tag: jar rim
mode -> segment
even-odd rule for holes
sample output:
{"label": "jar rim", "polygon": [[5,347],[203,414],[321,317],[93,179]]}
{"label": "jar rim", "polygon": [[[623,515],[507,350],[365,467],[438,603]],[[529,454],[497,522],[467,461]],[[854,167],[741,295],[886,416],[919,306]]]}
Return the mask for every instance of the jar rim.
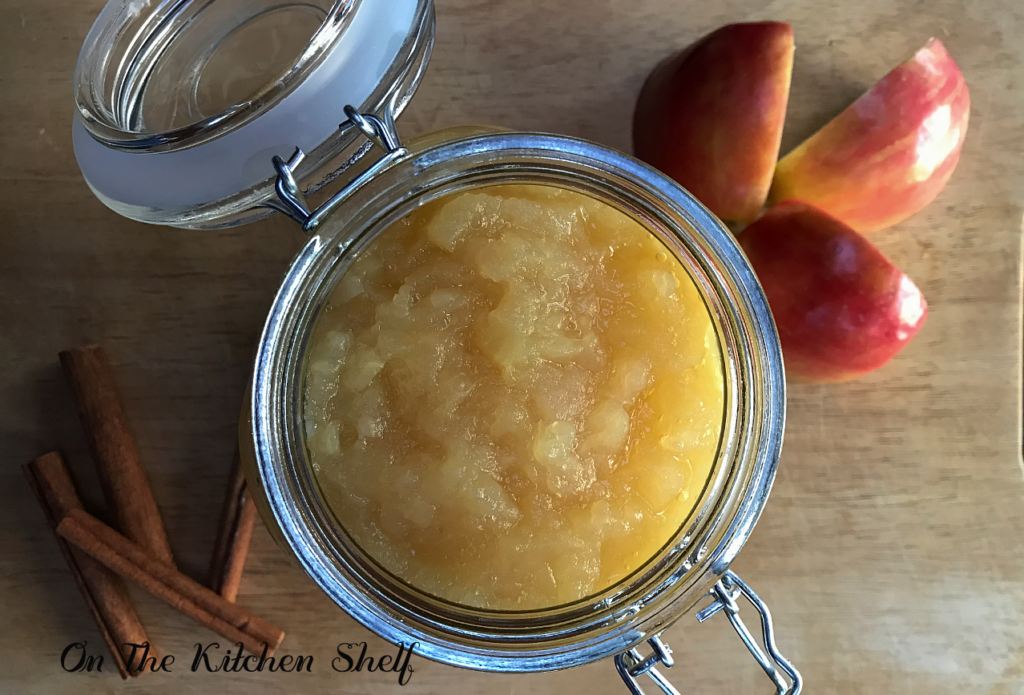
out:
{"label": "jar rim", "polygon": [[[110,146],[141,151],[163,151],[190,147],[229,132],[271,108],[295,88],[323,59],[341,37],[353,10],[363,0],[340,0],[334,3],[302,52],[281,74],[269,77],[266,84],[244,101],[230,104],[218,112],[182,126],[157,132],[130,127],[133,113],[137,116],[138,106],[131,103],[132,98],[140,98],[138,83],[147,80],[146,71],[153,61],[152,55],[162,53],[177,32],[174,24],[191,22],[188,13],[197,2],[156,3],[137,34],[128,41],[136,50],[118,64],[114,75],[98,75],[102,80],[90,79],[92,71],[104,73],[113,66],[99,54],[111,47],[131,19],[144,15],[139,5],[129,0],[112,0],[98,17],[84,43],[77,62],[74,77],[75,100],[82,121],[92,137]],[[98,80],[105,89],[96,89]]]}
{"label": "jar rim", "polygon": [[[659,173],[625,155],[590,142],[559,136],[524,133],[493,133],[438,144],[411,155],[388,170],[394,181],[375,190],[371,184],[347,202],[337,224],[324,223],[329,232],[313,237],[295,260],[273,305],[260,341],[249,414],[255,471],[267,496],[267,512],[303,568],[332,599],[365,625],[392,642],[420,642],[419,653],[436,660],[475,669],[509,671],[549,670],[585,663],[618,653],[656,634],[699,601],[725,571],[751,533],[767,499],[776,470],[784,425],[785,389],[779,340],[762,290],[730,232],[686,191]],[[385,228],[432,192],[439,198],[445,186],[476,187],[489,178],[512,177],[521,184],[526,173],[534,183],[547,176],[575,182],[587,192],[617,188],[640,201],[652,218],[640,221],[653,233],[652,224],[664,225],[695,251],[717,303],[720,342],[730,342],[731,396],[727,394],[735,413],[726,460],[716,462],[718,497],[701,500],[700,523],[678,532],[671,547],[647,563],[643,575],[627,588],[617,585],[583,606],[495,618],[493,612],[466,610],[454,615],[424,604],[410,608],[399,588],[383,586],[351,557],[341,557],[320,510],[301,488],[309,483],[304,438],[289,419],[301,414],[301,368],[317,307],[309,288],[330,289],[329,276]]]}

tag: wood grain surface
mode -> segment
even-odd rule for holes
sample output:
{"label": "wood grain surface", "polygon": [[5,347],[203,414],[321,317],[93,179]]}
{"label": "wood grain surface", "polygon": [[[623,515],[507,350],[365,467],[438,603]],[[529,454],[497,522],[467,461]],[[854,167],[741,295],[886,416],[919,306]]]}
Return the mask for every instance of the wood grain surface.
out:
{"label": "wood grain surface", "polygon": [[[807,693],[1024,694],[1024,484],[1021,467],[1021,226],[1024,207],[1024,7],[1016,0],[570,0],[539,2],[439,0],[437,41],[428,75],[401,124],[405,133],[472,122],[570,134],[628,150],[631,108],[644,76],[660,58],[725,22],[780,19],[794,24],[797,46],[784,152],[812,132],[933,35],[942,39],[965,73],[974,104],[961,162],[948,186],[926,210],[872,239],[919,283],[930,303],[931,315],[921,334],[886,368],[850,385],[791,387],[785,451],[768,509],[734,568],[771,604],[781,649],[804,671]],[[59,350],[96,340],[106,348],[181,571],[204,579],[231,461],[237,417],[257,334],[280,277],[303,235],[282,218],[226,232],[195,232],[141,225],[116,216],[93,197],[77,170],[71,147],[71,78],[77,52],[102,0],[5,0],[0,7],[0,311],[0,691],[7,693],[435,693],[624,693],[611,661],[556,673],[517,675],[464,672],[413,656],[411,681],[402,688],[392,673],[334,673],[330,666],[338,643],[368,640],[373,655],[389,649],[337,608],[286,560],[260,525],[237,601],[288,632],[280,653],[314,656],[313,673],[190,673],[194,644],[218,638],[137,590],[132,592],[143,623],[163,653],[177,655],[172,671],[122,683],[114,673],[63,673],[59,654],[72,641],[102,655],[102,642],[18,467],[52,447],[65,452],[91,509],[102,510],[102,497],[57,356]],[[670,676],[684,693],[770,693],[770,686],[721,617],[700,626],[688,615],[666,633],[678,659]]]}

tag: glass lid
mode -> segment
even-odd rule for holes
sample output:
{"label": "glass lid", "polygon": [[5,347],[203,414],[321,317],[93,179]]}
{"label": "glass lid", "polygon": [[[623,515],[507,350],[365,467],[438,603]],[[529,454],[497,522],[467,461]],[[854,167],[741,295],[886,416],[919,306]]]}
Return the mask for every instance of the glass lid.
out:
{"label": "glass lid", "polygon": [[118,213],[142,221],[186,227],[224,227],[251,221],[272,212],[262,206],[273,194],[275,172],[270,162],[275,154],[287,158],[298,147],[307,153],[298,177],[307,183],[306,194],[340,173],[366,150],[355,147],[356,134],[337,132],[345,104],[360,104],[362,113],[380,113],[387,104],[400,113],[427,68],[435,20],[431,0],[149,0],[111,0],[100,14],[84,42],[75,71],[74,88],[77,109],[73,129],[75,153],[86,180],[99,198]]}

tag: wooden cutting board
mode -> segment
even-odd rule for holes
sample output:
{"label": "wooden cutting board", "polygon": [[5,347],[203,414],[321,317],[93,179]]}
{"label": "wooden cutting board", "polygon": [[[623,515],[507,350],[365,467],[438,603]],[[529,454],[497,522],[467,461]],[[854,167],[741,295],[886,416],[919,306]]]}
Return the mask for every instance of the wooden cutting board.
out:
{"label": "wooden cutting board", "polygon": [[[780,648],[804,671],[807,693],[1024,693],[1024,482],[1021,469],[1021,225],[1024,206],[1024,41],[1024,8],[1015,0],[862,0],[852,3],[799,0],[568,0],[550,2],[438,1],[438,35],[430,70],[401,126],[406,133],[461,123],[482,123],[575,135],[627,150],[632,106],[644,76],[661,57],[726,22],[781,19],[795,26],[797,51],[783,150],[792,148],[935,34],[964,69],[974,105],[962,160],[949,185],[925,211],[872,239],[924,289],[932,312],[920,336],[885,369],[849,385],[791,387],[785,451],[770,504],[735,567],[773,607]],[[205,575],[254,342],[279,279],[302,236],[291,223],[278,219],[226,232],[194,232],[146,226],[120,218],[95,200],[78,172],[71,149],[71,75],[79,48],[101,0],[7,0],[0,9],[0,360],[0,531],[5,541],[0,570],[0,691],[14,693],[283,693],[392,692],[400,687],[392,673],[336,673],[330,668],[338,643],[368,641],[375,656],[391,649],[343,614],[285,559],[260,526],[238,601],[288,631],[282,653],[314,656],[313,673],[237,674],[190,672],[195,646],[218,638],[145,595],[134,593],[142,619],[163,653],[177,655],[173,671],[122,684],[114,675],[62,672],[59,656],[69,643],[86,641],[91,653],[103,654],[100,638],[18,469],[25,460],[55,447],[65,451],[93,507],[103,507],[73,406],[57,364],[58,350],[92,340],[106,346],[181,569],[199,579]],[[771,688],[721,616],[701,626],[688,615],[665,635],[678,656],[671,677],[684,693],[770,693]],[[408,693],[625,693],[610,661],[559,673],[516,675],[471,673],[413,658]]]}

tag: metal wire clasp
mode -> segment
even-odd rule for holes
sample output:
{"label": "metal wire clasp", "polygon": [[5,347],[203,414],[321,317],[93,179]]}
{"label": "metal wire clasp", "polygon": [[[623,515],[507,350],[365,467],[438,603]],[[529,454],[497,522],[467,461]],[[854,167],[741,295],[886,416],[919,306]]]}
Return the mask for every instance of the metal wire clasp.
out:
{"label": "metal wire clasp", "polygon": [[385,155],[365,171],[361,173],[314,210],[309,211],[295,176],[295,172],[305,157],[305,153],[298,147],[286,163],[280,156],[274,156],[272,160],[277,176],[275,187],[278,200],[269,200],[264,204],[287,215],[301,224],[304,231],[313,231],[336,208],[360,186],[409,152],[402,145],[395,126],[393,108],[390,104],[383,109],[383,118],[372,115],[362,114],[350,105],[343,107],[347,120],[339,125],[341,135],[356,127],[365,134],[369,141],[385,151]]}
{"label": "metal wire clasp", "polygon": [[[711,604],[697,613],[696,618],[701,624],[719,612],[724,610],[735,630],[749,651],[777,688],[777,695],[800,695],[802,687],[802,677],[792,664],[778,651],[775,641],[771,614],[766,604],[733,571],[727,571],[708,594],[714,599]],[[615,656],[616,669],[633,695],[645,695],[636,678],[646,673],[666,695],[680,695],[677,691],[655,667],[659,663],[670,669],[674,663],[670,649],[657,635],[648,640],[654,650],[645,660],[635,648]],[[741,594],[751,603],[760,616],[764,642],[768,655],[764,653],[740,617],[736,600]],[[789,676],[789,682],[781,675],[780,671]]]}
{"label": "metal wire clasp", "polygon": [[617,671],[626,684],[632,695],[645,695],[637,679],[642,675],[647,674],[661,690],[668,695],[681,695],[655,667],[659,663],[670,669],[675,664],[670,648],[660,638],[659,634],[647,640],[653,649],[653,653],[645,659],[635,648],[619,654],[614,658]]}

